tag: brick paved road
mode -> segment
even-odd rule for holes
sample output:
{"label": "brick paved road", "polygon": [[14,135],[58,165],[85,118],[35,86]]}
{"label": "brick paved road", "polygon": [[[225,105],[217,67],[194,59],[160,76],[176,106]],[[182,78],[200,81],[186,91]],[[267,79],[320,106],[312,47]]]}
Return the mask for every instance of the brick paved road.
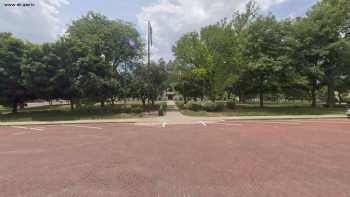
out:
{"label": "brick paved road", "polygon": [[334,120],[273,121],[236,121],[211,124],[179,125],[169,125],[164,128],[160,125],[146,126],[136,126],[129,124],[109,124],[50,126],[0,127],[0,197],[8,197],[41,197],[105,196],[166,197],[254,197],[258,196],[275,197],[350,197],[350,120],[338,119]]}

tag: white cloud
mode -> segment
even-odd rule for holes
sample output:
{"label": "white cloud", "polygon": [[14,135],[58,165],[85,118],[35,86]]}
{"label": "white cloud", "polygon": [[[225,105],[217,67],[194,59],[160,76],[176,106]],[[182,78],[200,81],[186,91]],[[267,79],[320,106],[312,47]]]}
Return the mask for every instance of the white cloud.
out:
{"label": "white cloud", "polygon": [[[40,0],[24,1],[6,0],[2,0],[0,7],[0,32],[10,32],[15,34],[15,35],[32,42],[40,42],[51,41],[57,37],[64,27],[60,22],[58,16],[61,6],[69,4],[69,0]],[[8,7],[4,6],[4,3],[33,3],[35,6],[25,7]]]}
{"label": "white cloud", "polygon": [[[249,0],[173,0],[160,0],[156,3],[152,4],[143,7],[141,11],[137,17],[139,26],[146,35],[147,27],[147,21],[150,20],[153,27],[153,33],[154,47],[152,48],[153,52],[153,59],[157,59],[161,57],[168,59],[172,57],[171,52],[171,48],[179,37],[185,32],[198,31],[203,26],[214,23],[224,18],[230,18],[235,11],[244,9],[245,5]],[[256,0],[262,10],[266,10],[276,4],[281,3],[288,0]]]}

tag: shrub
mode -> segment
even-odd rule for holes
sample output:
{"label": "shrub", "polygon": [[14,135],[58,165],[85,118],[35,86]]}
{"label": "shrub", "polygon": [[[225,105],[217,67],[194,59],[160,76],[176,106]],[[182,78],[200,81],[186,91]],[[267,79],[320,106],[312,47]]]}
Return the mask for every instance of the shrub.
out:
{"label": "shrub", "polygon": [[234,101],[228,101],[226,104],[227,108],[233,110],[236,108],[236,102]]}
{"label": "shrub", "polygon": [[345,102],[350,105],[350,96],[348,96],[344,98],[344,102]]}
{"label": "shrub", "polygon": [[211,112],[215,112],[216,110],[216,104],[212,102],[206,102],[204,105],[205,112],[206,111]]}
{"label": "shrub", "polygon": [[226,102],[220,101],[219,101],[215,103],[215,111],[224,111],[226,107]]}
{"label": "shrub", "polygon": [[204,104],[204,107],[205,111],[211,112],[215,112],[222,111],[225,109],[226,105],[226,103],[224,102],[220,102],[220,101],[218,102],[208,102]]}
{"label": "shrub", "polygon": [[153,105],[149,104],[148,104],[143,107],[142,105],[138,105],[144,109],[144,111],[157,111],[159,109],[159,105],[157,104]]}
{"label": "shrub", "polygon": [[165,114],[166,109],[164,108],[166,108],[164,104],[162,102],[159,106],[158,115],[160,116],[164,116]]}
{"label": "shrub", "polygon": [[184,102],[177,101],[176,103],[175,101],[176,106],[180,109],[184,109]]}
{"label": "shrub", "polygon": [[161,104],[166,112],[168,108],[167,103],[168,102],[163,102],[160,104],[160,106]]}
{"label": "shrub", "polygon": [[203,110],[203,109],[202,105],[197,103],[191,102],[188,103],[183,106],[185,107],[183,108],[194,111],[199,111]]}
{"label": "shrub", "polygon": [[131,110],[132,113],[140,113],[144,112],[144,109],[141,107],[133,107]]}

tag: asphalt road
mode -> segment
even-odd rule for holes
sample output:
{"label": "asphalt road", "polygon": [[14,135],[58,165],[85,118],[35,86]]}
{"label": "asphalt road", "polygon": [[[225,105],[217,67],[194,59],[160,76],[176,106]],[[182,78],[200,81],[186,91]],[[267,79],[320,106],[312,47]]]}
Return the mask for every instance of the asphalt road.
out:
{"label": "asphalt road", "polygon": [[350,119],[329,119],[327,120],[253,121],[230,121],[215,123],[199,122],[192,125],[179,125],[157,124],[150,125],[114,124],[49,125],[17,127],[0,127],[0,197],[6,197],[71,197],[75,196],[88,197],[102,196],[125,197],[252,197],[260,196],[273,197],[350,197]]}

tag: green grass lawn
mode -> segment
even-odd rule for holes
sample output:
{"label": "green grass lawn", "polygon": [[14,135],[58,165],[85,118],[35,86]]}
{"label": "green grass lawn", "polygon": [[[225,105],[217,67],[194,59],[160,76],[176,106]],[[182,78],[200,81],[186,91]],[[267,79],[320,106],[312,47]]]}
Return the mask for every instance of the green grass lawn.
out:
{"label": "green grass lawn", "polygon": [[320,107],[316,108],[312,108],[306,105],[295,105],[289,104],[283,105],[285,104],[274,105],[270,104],[263,108],[261,108],[256,104],[251,104],[247,105],[238,105],[235,110],[226,110],[222,112],[214,112],[198,111],[198,112],[186,110],[182,110],[182,114],[190,116],[272,116],[295,115],[345,115],[346,107],[328,108],[324,108]]}
{"label": "green grass lawn", "polygon": [[143,117],[143,111],[140,105],[130,105],[124,106],[119,104],[114,106],[106,106],[105,108],[101,108],[96,106],[92,107],[79,109],[80,110],[70,111],[70,105],[60,105],[39,107],[29,108],[22,110],[15,114],[9,112],[9,110],[5,108],[0,106],[0,122],[11,122],[16,121],[20,122],[31,121],[58,121],[81,120],[104,119],[113,119],[128,118]]}
{"label": "green grass lawn", "polygon": [[7,108],[4,107],[0,105],[0,114],[3,113],[7,112]]}

